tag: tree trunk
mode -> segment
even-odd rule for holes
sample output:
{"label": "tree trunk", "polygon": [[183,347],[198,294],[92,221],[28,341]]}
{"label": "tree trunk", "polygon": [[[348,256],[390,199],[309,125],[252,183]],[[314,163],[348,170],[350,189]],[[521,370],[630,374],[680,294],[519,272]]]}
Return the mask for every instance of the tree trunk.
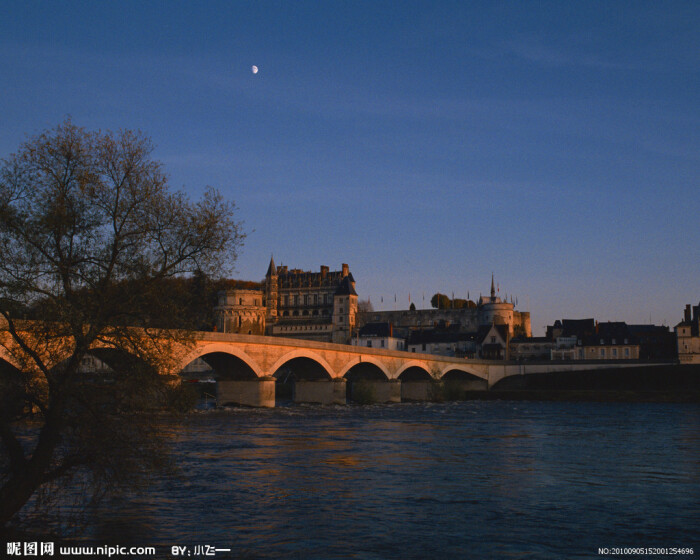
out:
{"label": "tree trunk", "polygon": [[49,409],[34,451],[24,470],[14,474],[0,490],[0,527],[5,527],[8,523],[22,508],[29,500],[34,493],[44,482],[45,477],[51,466],[51,462],[56,448],[60,439],[60,405],[56,404]]}

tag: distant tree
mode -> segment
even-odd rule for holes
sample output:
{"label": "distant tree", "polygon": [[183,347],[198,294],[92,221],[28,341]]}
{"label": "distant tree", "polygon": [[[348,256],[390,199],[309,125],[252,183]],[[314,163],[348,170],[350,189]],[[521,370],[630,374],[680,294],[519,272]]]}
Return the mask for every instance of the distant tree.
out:
{"label": "distant tree", "polygon": [[[84,484],[95,497],[104,490],[146,477],[152,468],[164,466],[157,429],[141,411],[173,404],[171,391],[159,370],[169,365],[168,341],[187,341],[184,331],[162,330],[163,326],[189,327],[205,321],[204,317],[188,317],[179,302],[190,297],[190,304],[207,296],[210,275],[229,271],[245,238],[239,222],[234,221],[235,206],[210,188],[198,202],[191,202],[182,192],[171,192],[161,164],[151,159],[152,143],[140,133],[129,131],[114,133],[89,132],[68,121],[28,141],[0,164],[0,320],[0,347],[9,361],[0,360],[0,529],[17,520],[26,503],[50,505],[67,480]],[[95,345],[102,346],[99,356],[110,368],[97,375],[81,374],[81,362],[96,351]],[[180,293],[181,299],[164,296],[168,289]]]}
{"label": "distant tree", "polygon": [[358,312],[373,312],[374,308],[370,300],[368,299],[366,300],[358,300],[357,307]]}
{"label": "distant tree", "polygon": [[431,303],[432,307],[442,309],[449,309],[447,308],[460,309],[467,308],[471,309],[476,308],[476,304],[473,301],[459,298],[451,299],[446,295],[437,292],[431,299]]}
{"label": "distant tree", "polygon": [[430,301],[433,308],[442,309],[446,309],[450,307],[451,300],[448,296],[440,293],[435,293],[432,297]]}

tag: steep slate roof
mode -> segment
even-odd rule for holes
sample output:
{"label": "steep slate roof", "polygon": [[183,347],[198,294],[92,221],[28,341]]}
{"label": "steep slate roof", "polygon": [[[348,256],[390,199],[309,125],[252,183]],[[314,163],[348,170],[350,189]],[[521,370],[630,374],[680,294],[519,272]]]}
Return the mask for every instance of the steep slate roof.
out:
{"label": "steep slate roof", "polygon": [[337,289],[334,295],[353,295],[358,296],[353,286],[352,276],[349,273],[348,276],[344,277]]}
{"label": "steep slate roof", "polygon": [[273,257],[271,255],[271,258],[269,266],[265,277],[269,277],[277,274],[277,269],[275,265]]}
{"label": "steep slate roof", "polygon": [[507,325],[495,324],[493,325],[485,325],[480,327],[477,334],[477,339],[479,343],[483,345],[485,339],[488,335],[492,328],[495,328],[498,333],[502,339],[504,343],[508,340],[508,329]]}
{"label": "steep slate roof", "polygon": [[411,330],[409,337],[408,344],[446,343],[453,342],[461,342],[476,341],[477,335],[473,333],[462,333],[455,331],[428,329],[423,330]]}
{"label": "steep slate roof", "polygon": [[511,338],[510,342],[511,344],[516,343],[528,343],[537,344],[554,343],[546,337],[525,337],[519,336],[521,337],[517,337]]}
{"label": "steep slate roof", "polygon": [[368,323],[362,327],[359,331],[359,336],[366,337],[370,336],[377,337],[387,337],[391,336],[391,328],[389,323],[385,322],[375,322],[373,323]]}
{"label": "steep slate roof", "polygon": [[562,325],[564,332],[564,336],[576,336],[581,337],[595,332],[595,320],[591,318],[592,319],[581,319],[577,320],[565,319],[562,321]]}

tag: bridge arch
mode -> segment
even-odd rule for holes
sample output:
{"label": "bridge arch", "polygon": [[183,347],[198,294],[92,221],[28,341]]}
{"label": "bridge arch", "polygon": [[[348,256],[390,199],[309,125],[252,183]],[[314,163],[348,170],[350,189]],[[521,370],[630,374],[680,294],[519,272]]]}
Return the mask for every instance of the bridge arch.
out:
{"label": "bridge arch", "polygon": [[402,381],[430,381],[434,379],[429,372],[424,367],[416,365],[410,365],[407,367],[401,367],[401,372],[397,377]]}
{"label": "bridge arch", "polygon": [[86,373],[91,373],[112,374],[116,372],[129,373],[137,371],[151,375],[156,375],[160,373],[154,365],[150,364],[140,356],[125,349],[105,346],[98,346],[90,349],[83,357],[79,369]]}
{"label": "bridge arch", "polygon": [[211,343],[196,348],[181,359],[178,364],[175,372],[179,373],[188,365],[198,358],[202,358],[209,363],[206,359],[207,356],[220,355],[229,355],[239,360],[253,372],[256,377],[263,377],[265,373],[255,360],[243,350],[235,345],[224,343]]}
{"label": "bridge arch", "polygon": [[306,359],[317,363],[325,372],[328,376],[329,379],[334,377],[334,370],[326,360],[318,354],[307,349],[296,349],[285,354],[275,362],[273,366],[270,368],[269,375],[273,375],[286,364],[295,360],[302,359]]}
{"label": "bridge arch", "polygon": [[445,379],[445,376],[449,373],[451,377],[458,376],[464,374],[474,379],[480,379],[484,380],[488,379],[488,374],[475,371],[467,365],[447,364],[440,373],[440,379]]}
{"label": "bridge arch", "polygon": [[350,370],[361,364],[371,364],[375,366],[385,375],[387,379],[391,379],[392,377],[391,373],[384,363],[372,356],[363,356],[357,361],[352,361],[344,365],[340,371],[338,377],[347,377]]}
{"label": "bridge arch", "polygon": [[425,363],[417,360],[409,360],[401,364],[401,365],[396,372],[396,377],[398,378],[405,372],[410,369],[415,368],[422,370],[430,377],[432,377],[431,373]]}
{"label": "bridge arch", "polygon": [[0,369],[7,367],[10,367],[19,372],[22,368],[18,361],[8,352],[4,348],[0,348]]}
{"label": "bridge arch", "polygon": [[451,387],[453,391],[461,392],[465,391],[484,390],[488,389],[488,379],[474,374],[465,368],[450,367],[443,374],[441,379],[447,387]]}

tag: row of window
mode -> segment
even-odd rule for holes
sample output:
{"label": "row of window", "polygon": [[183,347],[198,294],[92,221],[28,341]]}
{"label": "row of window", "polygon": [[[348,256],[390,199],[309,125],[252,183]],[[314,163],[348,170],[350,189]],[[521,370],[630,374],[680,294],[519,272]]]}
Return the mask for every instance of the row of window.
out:
{"label": "row of window", "polygon": [[[286,310],[281,313],[283,317],[295,316],[293,317],[302,316],[319,316],[319,311],[316,309],[311,311],[307,310],[301,310],[303,311],[296,310],[290,311]],[[328,309],[321,309],[321,315],[328,316],[330,313]]]}
{"label": "row of window", "polygon": [[[384,339],[380,339],[379,342],[380,344],[376,347],[381,348],[385,348],[386,346],[386,340]],[[404,348],[404,344],[402,341],[398,341],[397,344],[397,349],[399,350],[403,350]],[[366,346],[370,348],[374,347],[373,346],[373,341],[371,340],[367,340],[366,342]]]}
{"label": "row of window", "polygon": [[333,303],[333,295],[329,294],[307,294],[303,295],[291,295],[293,296],[286,295],[282,296],[281,303],[283,307],[303,305],[329,305]]}
{"label": "row of window", "polygon": [[305,325],[301,326],[284,326],[276,328],[275,331],[281,332],[286,331],[323,331],[330,330],[331,327],[328,325]]}
{"label": "row of window", "polygon": [[[606,348],[598,348],[598,354],[600,358],[605,358],[608,356]],[[610,355],[614,358],[619,357],[618,348],[612,348]],[[625,359],[630,357],[630,349],[631,348],[627,347],[623,349]],[[589,348],[589,355],[595,356],[596,352],[596,348]],[[583,352],[581,349],[578,356],[583,357]]]}

